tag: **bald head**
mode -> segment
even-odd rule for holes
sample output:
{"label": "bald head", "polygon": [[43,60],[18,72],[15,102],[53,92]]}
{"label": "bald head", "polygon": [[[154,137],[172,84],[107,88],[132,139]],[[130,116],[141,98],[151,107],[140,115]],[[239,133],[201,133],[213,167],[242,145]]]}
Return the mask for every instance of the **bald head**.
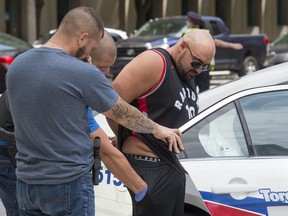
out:
{"label": "bald head", "polygon": [[106,31],[104,33],[104,37],[102,38],[98,44],[96,49],[92,50],[91,54],[92,62],[98,69],[105,73],[107,73],[109,72],[109,68],[113,65],[116,59],[117,53],[117,48],[115,43],[113,39],[110,34]]}
{"label": "bald head", "polygon": [[215,54],[215,43],[210,33],[206,30],[197,29],[193,29],[185,34],[182,38],[180,38],[176,44],[172,47],[168,48],[168,52],[170,52],[174,60],[177,65],[177,71],[179,76],[184,80],[188,81],[192,79],[203,71],[208,70],[211,62]]}
{"label": "bald head", "polygon": [[103,36],[104,30],[104,26],[103,22],[101,18],[96,12],[93,8],[87,7],[78,7],[69,11],[64,17],[59,26],[58,31],[67,35],[70,36],[80,33],[87,32],[90,38],[96,38],[100,33],[102,38]]}
{"label": "bald head", "polygon": [[211,62],[214,56],[216,51],[215,44],[214,40],[209,32],[210,31],[199,29],[194,29],[184,34],[183,39],[188,45],[192,51],[193,55],[198,58],[202,60],[202,62],[207,64]]}

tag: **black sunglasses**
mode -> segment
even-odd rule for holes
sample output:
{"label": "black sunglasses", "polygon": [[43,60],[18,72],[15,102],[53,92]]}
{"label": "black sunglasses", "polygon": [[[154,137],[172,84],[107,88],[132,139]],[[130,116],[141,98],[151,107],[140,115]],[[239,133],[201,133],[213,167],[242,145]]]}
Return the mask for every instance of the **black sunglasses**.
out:
{"label": "black sunglasses", "polygon": [[186,45],[192,57],[192,60],[191,65],[194,69],[198,69],[199,67],[202,71],[206,71],[210,70],[211,65],[209,64],[204,64],[203,61],[202,61],[194,56],[191,51],[187,43]]}

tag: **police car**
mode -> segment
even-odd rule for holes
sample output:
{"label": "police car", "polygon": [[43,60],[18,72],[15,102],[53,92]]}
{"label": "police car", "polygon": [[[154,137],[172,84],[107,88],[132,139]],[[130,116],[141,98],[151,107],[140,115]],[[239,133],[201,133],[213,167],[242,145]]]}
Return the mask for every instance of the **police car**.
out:
{"label": "police car", "polygon": [[[180,128],[183,133],[183,142],[185,149],[179,156],[181,163],[188,173],[186,186],[185,209],[185,215],[198,216],[202,215],[257,216],[288,216],[288,96],[288,62],[267,68],[202,93],[199,96],[199,114]],[[132,214],[131,200],[126,188],[103,164],[101,168],[100,185],[95,187],[96,202],[96,215],[101,216],[128,216]],[[96,119],[106,132],[111,133],[103,116],[97,114]]]}

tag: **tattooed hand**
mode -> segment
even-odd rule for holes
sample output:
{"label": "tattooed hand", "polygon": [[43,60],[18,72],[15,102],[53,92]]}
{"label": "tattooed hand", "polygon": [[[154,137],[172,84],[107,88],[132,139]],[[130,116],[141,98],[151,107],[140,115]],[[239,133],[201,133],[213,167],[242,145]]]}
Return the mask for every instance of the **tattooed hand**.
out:
{"label": "tattooed hand", "polygon": [[129,129],[139,133],[152,133],[155,137],[164,141],[169,145],[169,149],[170,151],[174,150],[177,153],[179,153],[179,149],[184,151],[184,148],[181,139],[182,135],[179,129],[171,129],[160,125],[148,118],[144,115],[137,109],[129,104],[119,97],[118,101],[115,104],[109,111],[102,113],[107,117]]}
{"label": "tattooed hand", "polygon": [[158,124],[156,128],[153,132],[153,134],[156,138],[161,139],[166,142],[169,146],[169,151],[170,151],[174,150],[178,155],[179,151],[185,150],[181,140],[182,136],[182,134],[180,130],[178,129],[172,129],[159,125]]}

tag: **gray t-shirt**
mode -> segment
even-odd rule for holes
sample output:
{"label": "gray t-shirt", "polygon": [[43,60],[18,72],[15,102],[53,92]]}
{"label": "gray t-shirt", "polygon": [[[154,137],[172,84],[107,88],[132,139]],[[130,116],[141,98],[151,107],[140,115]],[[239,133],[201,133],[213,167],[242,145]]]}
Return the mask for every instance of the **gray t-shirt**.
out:
{"label": "gray t-shirt", "polygon": [[87,120],[87,110],[89,106],[100,113],[109,110],[116,102],[119,97],[109,83],[104,74],[99,71],[95,66],[85,63],[61,50],[42,47],[37,49],[32,49],[18,56],[9,68],[6,81],[9,102],[12,115],[15,126],[15,134],[18,151],[17,156],[17,167],[16,174],[19,179],[29,184],[59,184],[72,181],[89,171],[93,164],[93,151],[92,144],[89,134],[89,128]]}

